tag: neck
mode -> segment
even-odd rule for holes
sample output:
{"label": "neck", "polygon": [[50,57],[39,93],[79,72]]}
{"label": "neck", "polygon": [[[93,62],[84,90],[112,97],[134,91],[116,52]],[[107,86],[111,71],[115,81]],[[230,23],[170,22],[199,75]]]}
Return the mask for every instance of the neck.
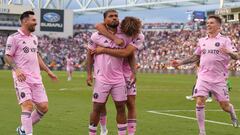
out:
{"label": "neck", "polygon": [[117,28],[113,28],[108,26],[107,24],[106,27],[106,28],[113,33],[116,33],[117,32]]}
{"label": "neck", "polygon": [[24,27],[22,27],[20,28],[23,33],[28,36],[32,33]]}
{"label": "neck", "polygon": [[208,37],[211,38],[215,38],[218,34],[220,32],[214,32],[212,33],[208,33]]}

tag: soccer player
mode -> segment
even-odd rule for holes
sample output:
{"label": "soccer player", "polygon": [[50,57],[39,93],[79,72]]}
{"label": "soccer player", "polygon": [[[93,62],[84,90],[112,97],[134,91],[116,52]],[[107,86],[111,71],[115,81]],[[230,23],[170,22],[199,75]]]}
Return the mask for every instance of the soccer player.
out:
{"label": "soccer player", "polygon": [[71,81],[72,77],[72,74],[74,70],[74,62],[72,56],[71,58],[71,54],[68,54],[67,58],[66,59],[66,69],[68,77],[68,79],[66,80]]}
{"label": "soccer player", "polygon": [[209,16],[207,20],[207,36],[199,40],[197,47],[193,55],[190,57],[181,61],[172,61],[171,64],[175,67],[185,64],[192,63],[196,61],[200,60],[200,65],[198,73],[198,77],[195,88],[194,93],[194,97],[196,97],[196,115],[198,123],[199,129],[199,135],[206,135],[205,126],[205,114],[204,110],[205,106],[205,101],[209,91],[211,91],[214,96],[219,103],[221,107],[225,112],[229,113],[234,127],[238,127],[238,120],[232,104],[230,103],[227,88],[226,78],[228,77],[228,73],[227,66],[231,58],[237,60],[235,59],[239,59],[239,54],[229,38],[220,34],[220,29],[222,21],[220,17],[216,16]]}
{"label": "soccer player", "polygon": [[104,12],[103,17],[104,15],[104,23],[106,24],[108,31],[114,33],[124,40],[124,46],[119,46],[114,43],[109,39],[98,32],[92,34],[90,42],[88,46],[87,63],[87,84],[91,87],[93,79],[92,74],[92,67],[94,62],[94,78],[95,76],[93,95],[93,108],[92,112],[90,116],[89,135],[96,135],[97,126],[100,118],[100,114],[104,108],[108,97],[110,93],[115,103],[117,113],[117,118],[116,116],[118,131],[118,135],[125,135],[127,127],[126,119],[125,106],[127,98],[126,85],[123,73],[123,58],[119,58],[115,57],[105,54],[93,55],[91,51],[95,50],[98,43],[106,47],[113,48],[123,48],[132,41],[132,37],[127,37],[124,33],[119,32],[117,28],[119,24],[118,14],[116,10],[111,9]]}
{"label": "soccer player", "polygon": [[[127,86],[127,100],[128,118],[127,123],[128,121],[128,134],[130,135],[134,135],[136,131],[136,124],[137,126],[136,119],[136,107],[135,102],[136,94],[135,75],[136,77],[135,63],[135,58],[134,54],[135,50],[139,50],[143,48],[142,44],[144,40],[144,35],[140,34],[141,26],[141,22],[138,18],[132,17],[125,17],[121,23],[120,29],[124,34],[133,39],[131,43],[127,45],[127,47],[123,49],[117,49],[105,48],[101,47],[104,45],[100,45],[96,48],[95,53],[98,54],[104,53],[107,54],[117,57],[123,57],[125,58],[123,67],[124,75]],[[108,32],[103,24],[99,24],[98,26],[97,24],[97,29],[104,35],[111,39],[117,44],[121,45],[120,38]],[[106,129],[106,115],[101,115],[100,119],[101,131]],[[134,62],[129,62],[129,60],[134,61]],[[127,58],[124,57],[129,57]],[[133,64],[131,65],[128,64]]]}
{"label": "soccer player", "polygon": [[47,72],[49,77],[54,80],[57,80],[57,78],[49,69],[44,63],[37,49],[38,45],[38,40],[36,36],[31,33],[35,31],[35,27],[37,24],[36,18],[33,11],[27,11],[20,15],[21,27],[16,33],[9,36],[7,40],[6,47],[5,60],[11,67],[18,101],[21,107],[21,126],[18,127],[17,130],[18,135],[33,135],[33,128],[32,126],[39,122],[42,117],[47,113],[48,109],[48,100],[45,89],[43,85],[42,80],[40,73],[40,69],[41,69]]}

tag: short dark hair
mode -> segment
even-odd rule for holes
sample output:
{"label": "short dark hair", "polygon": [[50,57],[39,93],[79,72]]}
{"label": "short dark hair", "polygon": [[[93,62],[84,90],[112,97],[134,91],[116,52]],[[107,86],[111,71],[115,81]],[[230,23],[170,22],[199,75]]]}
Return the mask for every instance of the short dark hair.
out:
{"label": "short dark hair", "polygon": [[31,15],[35,15],[36,14],[32,11],[26,11],[22,13],[20,17],[20,21],[21,21],[26,18],[27,18]]}
{"label": "short dark hair", "polygon": [[128,16],[124,18],[121,23],[121,27],[120,27],[122,32],[128,36],[135,36],[140,33],[140,32],[142,25],[141,20],[138,18],[130,16]]}
{"label": "short dark hair", "polygon": [[119,13],[114,9],[109,9],[107,10],[103,13],[104,20],[107,16],[108,14],[108,13],[112,12]]}
{"label": "short dark hair", "polygon": [[219,24],[222,24],[222,20],[219,16],[215,15],[211,15],[207,18],[210,19],[211,19],[211,18],[216,20]]}

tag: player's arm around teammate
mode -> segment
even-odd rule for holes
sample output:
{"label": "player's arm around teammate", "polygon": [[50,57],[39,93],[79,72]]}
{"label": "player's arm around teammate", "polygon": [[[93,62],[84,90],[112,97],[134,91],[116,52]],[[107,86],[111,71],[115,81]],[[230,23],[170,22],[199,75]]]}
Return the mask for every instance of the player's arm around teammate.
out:
{"label": "player's arm around teammate", "polygon": [[97,23],[99,24],[95,24],[97,25],[95,26],[98,31],[105,36],[110,39],[114,41],[115,43],[116,44],[120,46],[123,46],[124,44],[123,40],[121,39],[120,39],[114,35],[109,31],[108,31],[106,27],[108,27],[103,23]]}

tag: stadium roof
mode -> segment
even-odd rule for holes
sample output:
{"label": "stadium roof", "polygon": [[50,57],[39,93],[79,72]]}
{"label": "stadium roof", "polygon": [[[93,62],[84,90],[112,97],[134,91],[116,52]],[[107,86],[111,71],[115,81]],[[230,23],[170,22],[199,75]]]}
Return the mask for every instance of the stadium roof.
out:
{"label": "stadium roof", "polygon": [[[104,10],[112,8],[125,11],[133,10],[150,9],[160,8],[177,7],[189,6],[200,5],[220,4],[220,0],[0,0],[0,5],[12,4],[25,5],[30,5],[34,8],[42,8],[63,9],[72,9],[75,13],[80,14],[84,14],[94,12],[101,12]],[[232,4],[236,2],[239,2],[239,0],[224,0],[224,4]]]}

